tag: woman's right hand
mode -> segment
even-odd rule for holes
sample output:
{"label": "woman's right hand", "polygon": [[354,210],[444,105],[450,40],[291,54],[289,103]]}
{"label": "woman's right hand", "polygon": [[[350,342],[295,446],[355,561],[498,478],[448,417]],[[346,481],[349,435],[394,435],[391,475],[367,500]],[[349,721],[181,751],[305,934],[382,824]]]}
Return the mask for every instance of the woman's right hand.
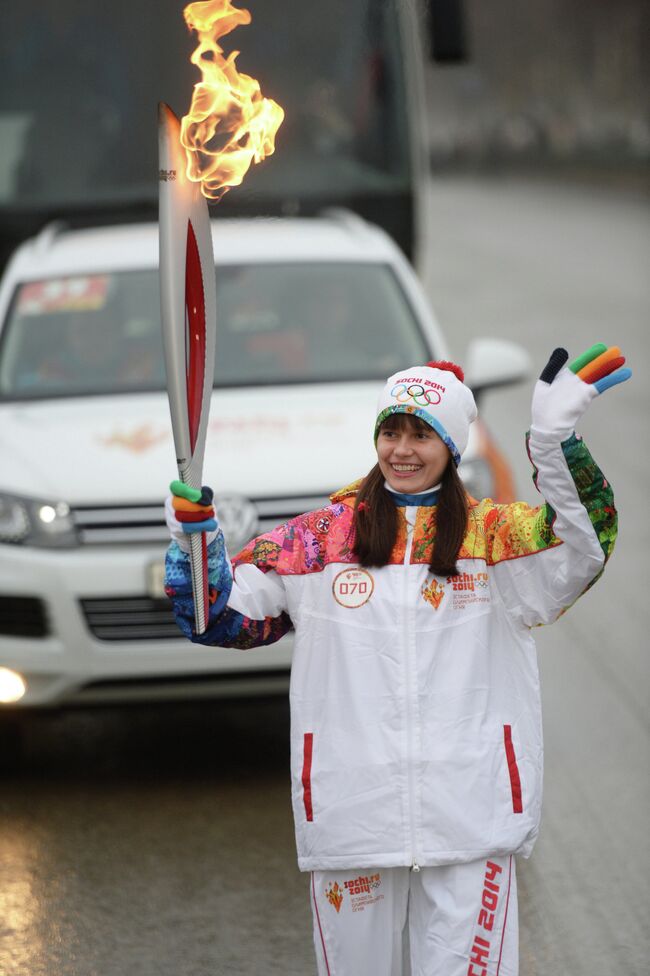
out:
{"label": "woman's right hand", "polygon": [[213,490],[205,485],[200,490],[191,488],[179,480],[175,480],[169,485],[171,493],[165,501],[165,514],[166,522],[172,538],[184,552],[190,553],[190,539],[193,533],[206,532],[206,541],[209,545],[217,535],[218,526],[213,505]]}
{"label": "woman's right hand", "polygon": [[603,343],[597,343],[576,359],[567,368],[568,353],[562,347],[554,350],[537,383],[533,395],[531,432],[556,434],[562,441],[570,437],[580,419],[593,399],[610,388],[629,379],[632,374],[630,369],[624,366],[625,358],[617,346],[608,347]]}

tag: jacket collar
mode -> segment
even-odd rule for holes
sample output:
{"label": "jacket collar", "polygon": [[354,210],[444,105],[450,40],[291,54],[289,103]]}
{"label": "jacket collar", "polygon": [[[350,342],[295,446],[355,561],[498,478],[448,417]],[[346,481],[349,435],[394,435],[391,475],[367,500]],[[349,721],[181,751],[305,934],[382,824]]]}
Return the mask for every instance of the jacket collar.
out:
{"label": "jacket collar", "polygon": [[[343,503],[352,508],[354,508],[356,496],[364,479],[358,479],[348,485],[334,492],[330,496],[330,501],[335,504],[338,503]],[[468,493],[467,497],[470,508],[475,507],[480,503]],[[411,503],[417,505],[427,504],[418,501]],[[421,497],[416,495],[411,497]]]}
{"label": "jacket collar", "polygon": [[397,507],[430,507],[437,504],[438,500],[440,485],[437,485],[430,489],[416,493],[404,493],[396,491],[385,481],[384,487],[390,495]]}

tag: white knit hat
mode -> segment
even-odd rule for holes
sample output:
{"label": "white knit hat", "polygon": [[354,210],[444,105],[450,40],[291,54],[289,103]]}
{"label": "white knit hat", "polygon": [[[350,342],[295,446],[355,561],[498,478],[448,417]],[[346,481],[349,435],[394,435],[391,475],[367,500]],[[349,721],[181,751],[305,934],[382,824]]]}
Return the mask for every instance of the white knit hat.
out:
{"label": "white knit hat", "polygon": [[378,399],[374,438],[376,442],[381,423],[389,416],[396,413],[405,413],[419,417],[435,430],[447,446],[456,465],[460,463],[461,456],[467,447],[470,424],[477,418],[477,409],[472,392],[464,383],[463,369],[453,363],[440,361],[401,370],[389,377]]}

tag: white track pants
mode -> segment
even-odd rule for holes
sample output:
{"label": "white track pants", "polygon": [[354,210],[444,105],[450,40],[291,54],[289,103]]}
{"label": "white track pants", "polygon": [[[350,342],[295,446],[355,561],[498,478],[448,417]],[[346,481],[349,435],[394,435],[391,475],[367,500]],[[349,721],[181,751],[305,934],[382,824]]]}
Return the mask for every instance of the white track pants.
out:
{"label": "white track pants", "polygon": [[518,925],[515,862],[512,856],[447,866],[422,868],[417,872],[405,867],[313,872],[310,883],[315,945],[319,976],[494,976],[518,976]]}

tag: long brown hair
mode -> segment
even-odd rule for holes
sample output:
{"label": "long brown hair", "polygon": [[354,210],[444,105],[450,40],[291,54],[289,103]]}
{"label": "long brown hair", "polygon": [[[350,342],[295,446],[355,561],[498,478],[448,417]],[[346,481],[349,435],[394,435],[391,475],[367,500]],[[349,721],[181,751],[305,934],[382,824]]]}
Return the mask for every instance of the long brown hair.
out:
{"label": "long brown hair", "polygon": [[[377,463],[363,481],[356,497],[354,518],[355,536],[355,553],[361,567],[381,567],[388,563],[397,538],[398,520],[397,507],[384,486],[385,479]],[[467,529],[468,511],[467,495],[451,456],[443,474],[437,504],[436,531],[430,558],[430,570],[434,575],[449,576],[458,574],[456,562]],[[385,420],[380,429],[388,427],[398,430],[408,426],[415,430],[432,430],[422,419],[405,414],[394,414]]]}

